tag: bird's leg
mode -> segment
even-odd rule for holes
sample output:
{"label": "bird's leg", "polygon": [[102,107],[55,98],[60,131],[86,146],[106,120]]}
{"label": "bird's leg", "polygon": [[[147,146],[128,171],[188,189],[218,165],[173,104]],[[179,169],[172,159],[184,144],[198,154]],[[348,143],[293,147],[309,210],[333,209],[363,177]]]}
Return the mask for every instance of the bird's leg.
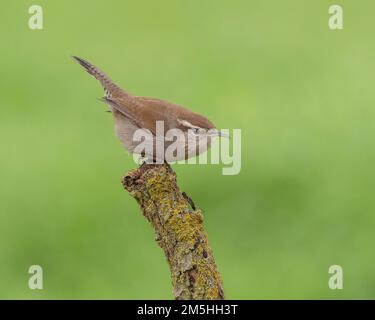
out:
{"label": "bird's leg", "polygon": [[186,193],[187,192],[182,192],[182,195],[185,199],[190,205],[193,210],[195,211],[196,209],[195,205],[193,201]]}
{"label": "bird's leg", "polygon": [[141,159],[144,160],[142,162],[140,161],[141,162],[139,168],[140,169],[146,164],[146,160],[145,159]]}
{"label": "bird's leg", "polygon": [[147,162],[147,156],[146,158],[144,153],[143,152],[138,160],[138,164],[140,165],[139,168],[142,168]]}
{"label": "bird's leg", "polygon": [[169,163],[165,160],[164,161],[164,166],[165,164],[168,168],[168,169],[172,171],[172,169]]}

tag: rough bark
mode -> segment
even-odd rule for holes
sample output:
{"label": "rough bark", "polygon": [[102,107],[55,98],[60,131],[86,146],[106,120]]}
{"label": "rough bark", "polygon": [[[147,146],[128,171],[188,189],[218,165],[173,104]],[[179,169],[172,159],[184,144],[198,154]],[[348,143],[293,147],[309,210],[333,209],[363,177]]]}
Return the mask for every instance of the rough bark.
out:
{"label": "rough bark", "polygon": [[173,286],[173,294],[177,300],[189,299],[219,300],[224,298],[221,278],[216,266],[213,255],[208,243],[207,235],[203,228],[203,218],[201,210],[191,208],[187,197],[183,195],[176,183],[176,175],[169,165],[145,164],[139,168],[132,170],[122,179],[123,186],[138,202],[144,215],[154,228],[157,242],[164,252],[170,268]]}

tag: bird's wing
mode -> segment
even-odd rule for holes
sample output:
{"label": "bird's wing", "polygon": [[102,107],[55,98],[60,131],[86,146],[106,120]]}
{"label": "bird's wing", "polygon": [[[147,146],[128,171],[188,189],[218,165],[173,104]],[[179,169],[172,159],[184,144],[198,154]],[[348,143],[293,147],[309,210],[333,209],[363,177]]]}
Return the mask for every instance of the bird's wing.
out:
{"label": "bird's wing", "polygon": [[122,114],[129,119],[137,126],[140,128],[143,128],[143,124],[142,121],[141,121],[125,108],[119,105],[116,101],[106,97],[103,97],[101,100]]}
{"label": "bird's wing", "polygon": [[163,133],[156,130],[157,125],[157,121],[163,121],[164,126],[163,127],[165,132],[170,129],[172,125],[168,118],[168,111],[164,103],[160,103],[156,105],[148,103],[137,97],[127,96],[123,96],[119,97],[115,97],[109,98],[105,97],[101,99],[103,101],[116,110],[132,121],[134,124],[140,128],[147,129],[151,131],[153,135],[163,135]]}
{"label": "bird's wing", "polygon": [[[135,97],[138,99],[145,105],[152,109],[150,112],[154,112],[156,116],[157,115],[163,114],[165,119],[167,119],[165,130],[170,130],[168,129],[175,128],[185,130],[190,127],[190,125],[199,127],[202,128],[208,128],[210,129],[215,127],[214,124],[205,117],[190,110],[180,105],[177,105],[167,101],[159,99],[147,97]],[[189,127],[183,124],[187,122],[190,124]],[[180,120],[176,124],[176,119]]]}
{"label": "bird's wing", "polygon": [[142,103],[143,107],[139,108],[141,112],[145,112],[145,119],[147,119],[147,125],[153,128],[156,126],[156,121],[164,121],[164,131],[166,132],[171,129],[185,129],[176,122],[176,118],[182,116],[186,113],[191,113],[191,111],[183,107],[164,100],[160,99],[145,97],[135,97]]}

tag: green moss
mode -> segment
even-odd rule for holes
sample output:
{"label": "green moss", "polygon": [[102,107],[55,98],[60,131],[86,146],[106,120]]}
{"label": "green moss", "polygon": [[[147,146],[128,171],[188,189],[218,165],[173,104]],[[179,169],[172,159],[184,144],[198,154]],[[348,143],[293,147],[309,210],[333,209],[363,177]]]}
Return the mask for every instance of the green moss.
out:
{"label": "green moss", "polygon": [[170,266],[175,295],[176,299],[219,299],[223,298],[220,275],[217,270],[213,259],[211,250],[208,245],[207,236],[203,228],[203,218],[201,210],[192,210],[176,184],[176,175],[167,165],[161,166],[151,166],[142,172],[141,169],[132,173],[133,182],[125,186],[141,205],[144,214],[153,226],[156,234],[157,242],[164,251]]}

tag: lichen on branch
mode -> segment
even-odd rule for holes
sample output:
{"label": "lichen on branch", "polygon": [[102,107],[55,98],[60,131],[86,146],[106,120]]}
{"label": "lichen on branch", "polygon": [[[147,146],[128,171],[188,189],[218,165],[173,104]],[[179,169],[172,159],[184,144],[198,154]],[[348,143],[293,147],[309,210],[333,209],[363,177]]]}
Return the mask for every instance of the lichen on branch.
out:
{"label": "lichen on branch", "polygon": [[193,210],[177,185],[175,173],[168,164],[144,164],[140,168],[132,170],[122,179],[123,186],[138,202],[144,215],[151,224],[155,232],[157,242],[164,252],[170,268],[175,299],[182,300],[220,300],[224,298],[221,278],[216,266],[213,255],[208,243],[207,235],[203,228],[203,217],[200,209]]}

